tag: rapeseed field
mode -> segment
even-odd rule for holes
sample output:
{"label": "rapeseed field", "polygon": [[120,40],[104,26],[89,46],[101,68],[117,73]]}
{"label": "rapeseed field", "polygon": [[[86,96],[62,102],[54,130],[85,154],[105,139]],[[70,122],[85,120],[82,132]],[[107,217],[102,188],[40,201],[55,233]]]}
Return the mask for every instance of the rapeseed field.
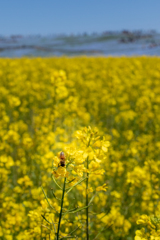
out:
{"label": "rapeseed field", "polygon": [[105,58],[101,57],[53,58],[42,58],[0,59],[0,240],[46,240],[53,239],[120,240],[149,240],[160,240],[160,57],[113,57]]}

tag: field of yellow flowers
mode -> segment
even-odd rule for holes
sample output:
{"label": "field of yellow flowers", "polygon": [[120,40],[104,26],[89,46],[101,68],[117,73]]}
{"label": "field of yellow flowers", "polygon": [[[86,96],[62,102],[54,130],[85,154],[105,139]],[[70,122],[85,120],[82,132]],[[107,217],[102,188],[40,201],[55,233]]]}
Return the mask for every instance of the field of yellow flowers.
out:
{"label": "field of yellow flowers", "polygon": [[[32,240],[67,239],[106,240],[134,240],[160,239],[160,57],[142,57],[96,58],[88,57],[66,58],[42,58],[0,59],[0,240]],[[60,166],[61,150],[65,156],[65,166]]]}

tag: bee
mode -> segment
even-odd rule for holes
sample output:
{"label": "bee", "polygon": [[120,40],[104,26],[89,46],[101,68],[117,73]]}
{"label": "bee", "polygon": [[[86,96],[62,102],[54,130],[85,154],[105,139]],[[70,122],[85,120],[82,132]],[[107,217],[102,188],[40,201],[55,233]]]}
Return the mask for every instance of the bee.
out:
{"label": "bee", "polygon": [[59,166],[65,167],[65,162],[66,158],[63,151],[62,153],[61,151],[60,156],[60,161]]}

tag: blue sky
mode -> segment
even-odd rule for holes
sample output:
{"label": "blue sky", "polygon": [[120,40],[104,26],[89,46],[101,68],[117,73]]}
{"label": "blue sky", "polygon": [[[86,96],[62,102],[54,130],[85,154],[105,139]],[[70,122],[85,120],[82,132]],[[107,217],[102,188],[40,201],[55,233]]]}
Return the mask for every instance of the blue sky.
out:
{"label": "blue sky", "polygon": [[0,35],[23,34],[23,35],[34,34],[41,34],[43,35],[64,33],[69,34],[73,33],[74,34],[88,32],[87,33],[108,31],[134,30],[149,30],[153,29],[160,32],[160,0],[0,0]]}

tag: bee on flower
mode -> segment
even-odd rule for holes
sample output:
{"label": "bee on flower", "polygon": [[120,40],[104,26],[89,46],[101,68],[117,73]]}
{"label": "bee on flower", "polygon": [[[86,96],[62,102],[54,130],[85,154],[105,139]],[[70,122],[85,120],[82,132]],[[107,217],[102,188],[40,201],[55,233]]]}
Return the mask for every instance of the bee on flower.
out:
{"label": "bee on flower", "polygon": [[61,152],[60,155],[59,159],[60,157],[60,161],[59,166],[64,167],[65,167],[65,162],[66,158],[64,152]]}

